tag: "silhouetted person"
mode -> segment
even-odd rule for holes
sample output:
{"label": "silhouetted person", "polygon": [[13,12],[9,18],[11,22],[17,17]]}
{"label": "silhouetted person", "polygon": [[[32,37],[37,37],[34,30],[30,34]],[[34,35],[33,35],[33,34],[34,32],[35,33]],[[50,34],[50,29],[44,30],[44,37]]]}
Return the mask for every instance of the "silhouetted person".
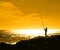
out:
{"label": "silhouetted person", "polygon": [[45,36],[47,36],[47,26],[44,30],[45,32]]}

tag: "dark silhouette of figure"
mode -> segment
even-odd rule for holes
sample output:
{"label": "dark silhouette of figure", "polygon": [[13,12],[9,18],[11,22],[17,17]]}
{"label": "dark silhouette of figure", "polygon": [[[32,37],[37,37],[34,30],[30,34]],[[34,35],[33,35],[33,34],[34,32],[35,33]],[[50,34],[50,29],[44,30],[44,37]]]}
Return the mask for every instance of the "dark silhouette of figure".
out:
{"label": "dark silhouette of figure", "polygon": [[43,30],[45,30],[45,36],[47,36],[47,27]]}

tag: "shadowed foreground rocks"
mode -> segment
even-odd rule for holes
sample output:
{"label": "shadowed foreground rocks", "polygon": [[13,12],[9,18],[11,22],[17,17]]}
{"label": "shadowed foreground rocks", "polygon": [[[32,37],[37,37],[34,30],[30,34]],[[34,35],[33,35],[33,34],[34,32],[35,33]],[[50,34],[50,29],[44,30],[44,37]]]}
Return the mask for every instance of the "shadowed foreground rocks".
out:
{"label": "shadowed foreground rocks", "polygon": [[15,45],[9,45],[4,43],[0,43],[0,48],[1,50],[4,49],[11,49],[24,50],[45,50],[43,49],[50,50],[48,49],[53,50],[53,49],[56,50],[60,50],[60,35],[55,35],[57,36],[45,37],[36,37],[33,39],[21,41],[19,42]]}

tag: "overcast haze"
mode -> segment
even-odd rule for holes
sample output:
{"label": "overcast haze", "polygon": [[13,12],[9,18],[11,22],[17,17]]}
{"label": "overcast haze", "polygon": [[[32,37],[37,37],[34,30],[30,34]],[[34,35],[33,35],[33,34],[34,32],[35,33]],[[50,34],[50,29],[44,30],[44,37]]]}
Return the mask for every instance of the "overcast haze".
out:
{"label": "overcast haze", "polygon": [[[57,29],[60,28],[60,0],[1,0],[0,7],[1,7],[1,5],[3,6],[4,9],[5,4],[7,5],[11,4],[10,7],[8,6],[7,7],[9,7],[8,9],[9,9],[10,11],[8,11],[8,12],[6,10],[4,10],[3,9],[1,10],[1,8],[0,8],[0,11],[2,11],[0,12],[2,15],[0,15],[0,18],[1,18],[0,23],[1,23],[1,27],[5,27],[6,28],[8,26],[9,28],[11,27],[12,28],[12,27],[15,28],[16,27],[17,28],[18,27],[19,28],[25,27],[26,28],[28,26],[30,28],[30,27],[33,27],[33,28],[39,28],[42,27],[42,23],[41,23],[41,20],[39,16],[42,16],[44,23],[45,26],[47,26],[48,28],[57,28]],[[6,18],[8,19],[8,22],[4,20],[6,20]],[[14,10],[11,10],[11,9],[17,9],[14,11]],[[23,18],[21,18],[22,15],[24,17],[24,19]],[[5,3],[4,5],[2,5],[2,3]],[[33,16],[36,16],[33,18]],[[4,13],[5,15],[3,16]],[[3,17],[5,16],[6,18]],[[7,2],[8,4],[6,4]],[[11,8],[10,10],[9,8]],[[7,14],[9,12],[9,14]],[[2,18],[1,16],[3,16]],[[14,18],[13,20],[12,18]],[[22,22],[21,20],[23,20]],[[27,21],[29,21],[28,23]],[[34,14],[34,15],[31,15]],[[29,20],[26,19],[29,19]],[[14,21],[14,22],[11,22]],[[14,7],[12,8],[12,7]],[[11,12],[13,12],[11,13]],[[15,12],[17,12],[15,13]],[[36,14],[38,14],[36,15]],[[9,17],[7,18],[7,17]],[[11,18],[11,17],[13,17]],[[16,17],[18,17],[16,18]],[[34,19],[32,20],[32,19]],[[2,13],[1,12],[2,12]],[[6,12],[7,12],[7,13]],[[6,14],[7,14],[7,15]],[[9,15],[9,16],[8,16]],[[7,16],[7,17],[6,17]],[[19,17],[20,17],[20,18]],[[26,18],[25,18],[26,17]],[[8,18],[9,18],[9,19]],[[5,24],[4,24],[5,23]],[[13,23],[13,24],[12,24]]]}

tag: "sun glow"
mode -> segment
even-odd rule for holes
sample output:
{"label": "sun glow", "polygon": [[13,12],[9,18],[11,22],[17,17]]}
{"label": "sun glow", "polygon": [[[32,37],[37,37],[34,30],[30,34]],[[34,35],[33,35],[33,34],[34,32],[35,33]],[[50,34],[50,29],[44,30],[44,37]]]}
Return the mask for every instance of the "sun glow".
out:
{"label": "sun glow", "polygon": [[[42,29],[23,29],[19,30],[14,30],[10,31],[13,32],[15,34],[22,34],[26,36],[36,37],[39,36],[45,36],[45,31]],[[48,35],[52,35],[52,34],[57,32],[57,30],[55,29],[48,29],[47,34]]]}
{"label": "sun glow", "polygon": [[14,32],[16,34],[24,34],[26,36],[36,37],[37,36],[44,36],[44,30],[38,29],[24,29],[20,30],[15,30],[11,31]]}

